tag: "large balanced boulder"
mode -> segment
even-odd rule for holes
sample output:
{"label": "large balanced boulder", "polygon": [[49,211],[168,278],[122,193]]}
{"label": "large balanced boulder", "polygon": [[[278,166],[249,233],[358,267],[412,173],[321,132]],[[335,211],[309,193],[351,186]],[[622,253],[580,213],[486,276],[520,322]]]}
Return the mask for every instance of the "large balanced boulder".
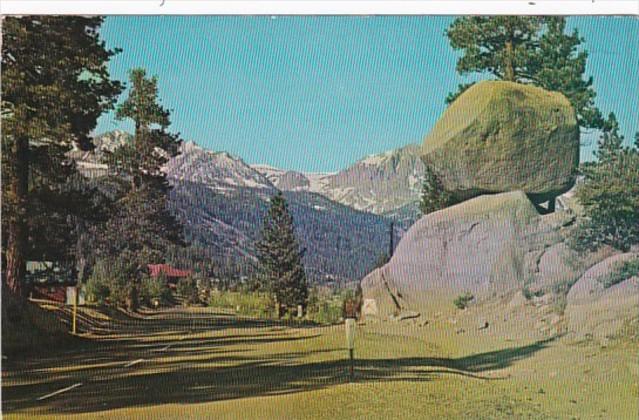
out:
{"label": "large balanced boulder", "polygon": [[564,226],[571,221],[566,214],[556,213],[542,216],[522,191],[490,195],[484,195],[422,217],[403,236],[388,264],[370,273],[362,282],[364,302],[363,315],[384,318],[409,310],[427,314],[439,310],[439,306],[454,310],[453,302],[456,296],[468,293],[474,295],[474,302],[507,299],[524,289],[550,291],[562,285],[574,283],[585,270],[574,252],[562,245]]}
{"label": "large balanced boulder", "polygon": [[474,85],[457,98],[448,108],[425,139],[422,148],[422,158],[442,180],[444,187],[462,199],[484,194],[519,190],[523,191],[536,203],[545,202],[568,190],[574,183],[575,172],[579,159],[579,132],[575,112],[567,98],[560,93],[547,91],[533,86],[501,81],[484,81]]}

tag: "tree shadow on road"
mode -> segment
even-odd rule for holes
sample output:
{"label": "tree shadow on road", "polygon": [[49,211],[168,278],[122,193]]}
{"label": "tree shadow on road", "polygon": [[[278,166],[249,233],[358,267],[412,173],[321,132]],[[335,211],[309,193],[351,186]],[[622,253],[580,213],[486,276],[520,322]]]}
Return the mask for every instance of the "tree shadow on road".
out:
{"label": "tree shadow on road", "polygon": [[[39,412],[55,414],[88,413],[112,409],[174,403],[200,403],[260,396],[289,394],[326,388],[348,382],[348,361],[344,357],[345,349],[333,348],[266,355],[235,350],[224,352],[224,340],[215,338],[205,343],[199,342],[189,343],[176,351],[188,351],[173,362],[169,353],[164,361],[150,359],[144,369],[136,370],[127,369],[119,365],[93,371],[82,370],[75,375],[47,382],[46,378],[39,382],[3,387],[4,411],[9,412],[37,407]],[[457,358],[411,357],[360,359],[356,361],[356,383],[391,381],[431,381],[443,375],[460,375],[474,379],[491,380],[481,372],[502,369],[545,348],[551,340],[543,340],[532,344]],[[288,339],[279,335],[231,337],[235,345],[248,344],[262,344],[267,340]],[[36,401],[36,397],[80,381],[84,385],[66,394],[44,401]],[[198,352],[188,353],[191,344],[198,346]],[[311,340],[312,336],[297,338]],[[319,357],[325,360],[308,361]]]}

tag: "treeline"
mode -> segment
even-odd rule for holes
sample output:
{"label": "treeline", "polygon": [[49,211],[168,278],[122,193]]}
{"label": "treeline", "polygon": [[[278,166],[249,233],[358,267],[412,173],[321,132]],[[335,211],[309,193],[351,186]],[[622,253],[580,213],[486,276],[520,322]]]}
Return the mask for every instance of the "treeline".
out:
{"label": "treeline", "polygon": [[[109,49],[99,35],[102,17],[58,16],[5,17],[2,27],[2,240],[2,286],[22,303],[27,297],[26,264],[28,260],[73,262],[79,280],[86,283],[95,273],[116,267],[122,275],[117,298],[133,310],[147,287],[147,263],[190,262],[204,278],[222,275],[219,267],[211,266],[206,249],[196,246],[187,247],[182,228],[168,207],[169,184],[160,167],[178,152],[181,138],[170,130],[170,112],[160,104],[157,78],[148,76],[144,69],[131,69],[128,85],[110,78],[108,63],[121,50]],[[583,39],[576,30],[568,34],[564,17],[503,17],[464,17],[455,20],[446,32],[452,47],[461,53],[456,70],[462,75],[478,74],[502,80],[532,84],[565,94],[575,109],[580,127],[601,130],[596,162],[582,165],[583,182],[577,196],[584,209],[574,241],[576,248],[586,249],[606,245],[626,251],[639,242],[639,145],[625,147],[614,113],[605,118],[594,104],[593,79],[584,75],[588,53],[583,47]],[[257,246],[260,262],[251,280],[253,289],[276,297],[278,315],[309,303],[309,291],[299,243],[284,197],[274,197]],[[130,141],[103,156],[110,170],[107,176],[96,179],[82,177],[69,153],[72,149],[92,150],[91,134],[101,114],[115,109],[118,119],[131,121],[136,129]],[[454,204],[455,199],[444,190],[435,173],[427,170],[421,209],[426,213]],[[447,98],[451,101],[471,84],[465,84]],[[126,86],[126,96],[116,105]]]}
{"label": "treeline", "polygon": [[108,71],[108,60],[121,51],[108,49],[98,33],[104,18],[67,16],[7,17],[3,22],[2,67],[2,122],[3,232],[2,254],[4,287],[23,303],[30,288],[25,279],[27,260],[72,262],[77,269],[79,280],[87,280],[96,264],[106,267],[117,267],[125,281],[121,291],[130,310],[137,307],[142,279],[148,263],[163,262],[168,247],[185,245],[181,227],[167,208],[167,195],[170,187],[160,167],[176,154],[181,140],[178,135],[170,132],[170,113],[159,103],[157,78],[147,76],[144,69],[131,69],[127,96],[116,109],[117,119],[132,121],[135,127],[133,138],[104,157],[109,166],[109,176],[96,180],[82,177],[68,154],[73,149],[90,150],[93,146],[90,136],[100,115],[113,109],[126,85],[111,78]]}
{"label": "treeline", "polygon": [[[197,301],[199,292],[210,288],[227,289],[239,270],[234,260],[222,265],[212,263],[207,249],[197,245],[187,247],[182,228],[168,206],[170,186],[161,167],[179,152],[180,136],[170,131],[170,112],[160,104],[157,78],[148,76],[143,68],[131,69],[127,86],[109,76],[108,63],[120,50],[109,50],[99,33],[103,17],[33,16],[6,18],[3,26],[2,63],[2,122],[3,232],[2,254],[4,286],[19,306],[25,302],[30,288],[26,276],[27,260],[61,262],[74,265],[78,282],[85,285],[90,297],[98,301],[137,310],[141,300],[148,304],[168,300],[166,277],[150,277],[148,265],[169,262],[195,269],[194,275],[178,282],[177,291],[188,302]],[[288,207],[282,195],[278,193],[273,199],[258,243],[259,261],[247,286],[256,291],[267,293],[275,299],[278,316],[307,305],[309,292],[299,244]],[[100,150],[100,158],[108,167],[107,175],[96,177],[83,177],[69,153],[75,150],[90,150],[94,147],[90,136],[101,114],[115,109],[118,120],[130,120],[135,128],[133,135],[113,150]],[[115,106],[126,87],[125,97]]]}

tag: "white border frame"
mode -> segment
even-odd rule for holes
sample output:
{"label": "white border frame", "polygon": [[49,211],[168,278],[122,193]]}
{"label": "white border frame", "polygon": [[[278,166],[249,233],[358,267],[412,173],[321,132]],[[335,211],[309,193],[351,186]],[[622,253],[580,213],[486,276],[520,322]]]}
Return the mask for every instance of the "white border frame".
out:
{"label": "white border frame", "polygon": [[318,15],[462,15],[466,14],[489,15],[512,15],[516,14],[531,15],[639,15],[639,0],[388,0],[278,0],[274,1],[262,0],[0,0],[0,15],[52,14],[131,15]]}

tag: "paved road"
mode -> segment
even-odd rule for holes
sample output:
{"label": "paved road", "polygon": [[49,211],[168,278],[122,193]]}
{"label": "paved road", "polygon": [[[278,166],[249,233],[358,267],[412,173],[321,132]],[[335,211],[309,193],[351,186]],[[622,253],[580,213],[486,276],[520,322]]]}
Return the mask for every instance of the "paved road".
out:
{"label": "paved road", "polygon": [[[83,317],[80,330],[86,332],[80,345],[71,349],[55,349],[37,356],[15,356],[3,361],[2,383],[3,413],[25,412],[64,413],[88,413],[112,408],[173,402],[201,402],[238,397],[244,392],[258,392],[267,385],[263,380],[252,378],[250,368],[264,365],[275,360],[284,360],[287,348],[269,348],[268,344],[284,343],[318,336],[318,328],[290,328],[267,321],[239,317],[207,308],[186,308],[176,307],[133,317],[118,314],[109,321]],[[258,351],[262,354],[251,356],[244,354]],[[238,379],[245,381],[244,387],[239,386]],[[215,377],[211,373],[215,368],[217,372]]]}

